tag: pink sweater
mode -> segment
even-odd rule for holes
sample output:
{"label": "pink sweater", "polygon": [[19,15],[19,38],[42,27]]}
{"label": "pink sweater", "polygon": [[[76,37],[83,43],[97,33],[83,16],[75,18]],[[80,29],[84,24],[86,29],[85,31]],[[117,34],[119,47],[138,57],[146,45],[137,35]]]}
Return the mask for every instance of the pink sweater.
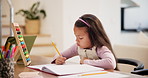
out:
{"label": "pink sweater", "polygon": [[[96,66],[106,69],[115,69],[116,65],[116,63],[114,55],[112,53],[106,46],[102,46],[101,48],[97,48],[97,54],[99,58],[100,58],[102,59],[94,60],[84,60],[84,63],[87,64],[94,66]],[[61,53],[63,57],[66,57],[67,59],[72,57],[78,55],[78,46],[75,44],[73,45],[68,49],[65,51]]]}

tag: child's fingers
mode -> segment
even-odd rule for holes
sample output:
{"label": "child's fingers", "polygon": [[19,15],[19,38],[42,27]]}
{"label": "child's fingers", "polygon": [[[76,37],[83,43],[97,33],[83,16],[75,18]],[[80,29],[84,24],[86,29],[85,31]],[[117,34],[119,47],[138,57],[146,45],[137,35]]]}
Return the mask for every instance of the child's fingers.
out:
{"label": "child's fingers", "polygon": [[56,64],[61,64],[65,63],[65,61],[60,59],[59,58],[56,62]]}
{"label": "child's fingers", "polygon": [[55,63],[57,64],[61,64],[65,63],[66,58],[61,56],[60,56],[56,59]]}
{"label": "child's fingers", "polygon": [[62,58],[65,62],[66,58],[66,57],[62,57]]}
{"label": "child's fingers", "polygon": [[61,59],[56,60],[59,62],[65,62],[65,60]]}
{"label": "child's fingers", "polygon": [[57,59],[64,60],[65,62],[66,58],[67,57],[63,57],[61,56]]}
{"label": "child's fingers", "polygon": [[80,59],[80,64],[84,64],[84,60],[85,60],[89,59],[85,57]]}
{"label": "child's fingers", "polygon": [[80,63],[81,64],[83,64],[84,59],[83,61],[81,58]]}
{"label": "child's fingers", "polygon": [[60,65],[66,62],[62,61],[57,61],[56,65],[57,64]]}

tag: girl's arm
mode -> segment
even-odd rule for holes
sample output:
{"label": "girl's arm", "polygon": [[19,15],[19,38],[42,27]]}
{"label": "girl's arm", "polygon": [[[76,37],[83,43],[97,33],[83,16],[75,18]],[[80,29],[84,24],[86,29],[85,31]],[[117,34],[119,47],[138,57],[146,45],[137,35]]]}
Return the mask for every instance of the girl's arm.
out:
{"label": "girl's arm", "polygon": [[[76,55],[78,55],[78,53],[77,48],[78,48],[76,44],[73,45],[69,48],[66,50],[62,52],[61,53],[62,57],[65,57],[67,59],[72,57]],[[55,55],[53,58],[53,61],[52,59],[51,63],[55,63],[56,57],[57,59],[59,55]]]}
{"label": "girl's arm", "polygon": [[78,55],[78,46],[75,44],[73,45],[69,48],[63,52],[61,53],[63,57],[66,57],[67,59],[72,57]]}
{"label": "girl's arm", "polygon": [[115,69],[116,65],[116,61],[114,56],[110,50],[105,46],[100,47],[102,48],[97,48],[97,52],[98,56],[102,59],[95,60],[91,60],[87,59],[83,61],[85,62],[82,63],[88,64],[93,66],[97,66],[105,69]]}

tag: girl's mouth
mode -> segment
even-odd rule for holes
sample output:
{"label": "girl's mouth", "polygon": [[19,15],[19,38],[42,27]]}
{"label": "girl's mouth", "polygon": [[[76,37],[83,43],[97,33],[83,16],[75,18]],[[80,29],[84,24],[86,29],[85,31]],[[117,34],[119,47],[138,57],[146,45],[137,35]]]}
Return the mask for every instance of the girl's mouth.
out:
{"label": "girl's mouth", "polygon": [[77,46],[81,46],[78,44],[77,42]]}

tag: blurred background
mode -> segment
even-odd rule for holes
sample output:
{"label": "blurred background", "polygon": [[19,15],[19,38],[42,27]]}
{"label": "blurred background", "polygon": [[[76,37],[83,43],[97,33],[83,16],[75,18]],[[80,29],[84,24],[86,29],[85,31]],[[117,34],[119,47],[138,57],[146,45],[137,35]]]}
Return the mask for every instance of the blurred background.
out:
{"label": "blurred background", "polygon": [[[148,8],[148,0],[11,0],[14,8],[14,10],[15,14],[18,10],[23,9],[29,10],[30,8],[33,4],[34,3],[39,1],[40,3],[39,9],[43,9],[45,10],[47,15],[45,19],[39,19],[41,20],[41,24],[39,30],[40,31],[37,35],[37,38],[34,45],[31,53],[33,54],[37,54],[37,52],[46,56],[53,56],[52,52],[45,52],[45,53],[42,51],[48,51],[52,50],[48,47],[50,46],[50,40],[52,40],[56,45],[60,52],[66,49],[70,46],[75,43],[75,37],[73,31],[74,24],[75,22],[81,15],[86,14],[93,14],[97,16],[101,21],[103,25],[106,32],[110,39],[114,49],[118,57],[129,57],[127,56],[134,58],[133,54],[129,54],[130,51],[136,54],[137,54],[137,58],[141,60],[147,59],[145,53],[143,53],[143,57],[139,56],[138,52],[139,53],[142,54],[143,50],[148,52],[148,40],[147,38],[148,36],[146,31],[141,32],[142,30],[146,30],[148,27],[148,14],[148,10],[145,9]],[[7,36],[9,36],[9,32],[8,27],[10,23],[10,15],[9,6],[6,0],[1,0],[1,4],[2,8],[1,12],[2,14],[2,34],[3,42],[5,42]],[[22,27],[22,31],[24,31],[24,34],[27,35],[25,32],[25,26],[26,24],[25,19],[23,16],[14,14],[14,22],[19,23]],[[126,47],[132,46],[132,48],[123,48]],[[144,63],[147,64],[146,60]],[[125,55],[123,54],[121,53],[125,53]],[[135,52],[138,51],[137,53]]]}

